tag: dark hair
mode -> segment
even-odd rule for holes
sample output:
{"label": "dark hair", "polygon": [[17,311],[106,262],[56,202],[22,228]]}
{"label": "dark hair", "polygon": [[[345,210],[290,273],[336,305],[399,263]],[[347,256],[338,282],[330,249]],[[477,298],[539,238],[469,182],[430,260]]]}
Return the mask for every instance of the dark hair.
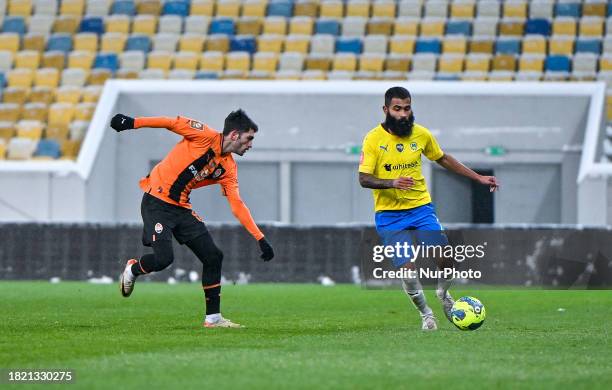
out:
{"label": "dark hair", "polygon": [[402,87],[397,86],[395,87],[389,88],[385,93],[385,106],[389,107],[393,98],[406,99],[412,97],[407,89]]}
{"label": "dark hair", "polygon": [[224,124],[223,134],[228,135],[231,131],[236,130],[240,133],[244,133],[252,129],[256,132],[258,131],[258,127],[248,116],[242,109],[240,109],[231,112],[226,118]]}

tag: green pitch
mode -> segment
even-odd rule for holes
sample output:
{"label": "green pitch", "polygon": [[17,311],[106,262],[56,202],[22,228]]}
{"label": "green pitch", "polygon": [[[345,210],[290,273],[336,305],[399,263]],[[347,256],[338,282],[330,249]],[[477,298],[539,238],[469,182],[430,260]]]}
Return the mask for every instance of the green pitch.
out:
{"label": "green pitch", "polygon": [[224,315],[245,325],[246,329],[203,329],[200,325],[203,309],[203,294],[197,284],[179,284],[139,283],[130,299],[121,298],[117,285],[93,285],[84,283],[0,282],[0,368],[68,368],[74,370],[77,382],[70,388],[206,388],[302,388],[307,389],[330,388],[446,388],[459,389],[490,388],[608,388],[612,374],[612,346],[610,333],[612,321],[612,294],[608,291],[453,291],[454,295],[470,294],[481,299],[487,309],[487,319],[482,328],[474,332],[461,332],[444,319],[438,303],[430,292],[428,296],[441,326],[437,333],[420,332],[420,318],[401,291],[366,291],[354,286],[323,287],[319,286],[274,284],[224,287],[222,298]]}

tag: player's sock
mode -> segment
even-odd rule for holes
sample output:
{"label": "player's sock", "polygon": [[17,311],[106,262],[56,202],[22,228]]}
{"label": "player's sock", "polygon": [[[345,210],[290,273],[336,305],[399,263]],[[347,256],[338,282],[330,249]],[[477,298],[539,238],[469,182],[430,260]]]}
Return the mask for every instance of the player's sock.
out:
{"label": "player's sock", "polygon": [[149,273],[144,270],[147,269],[153,269],[153,267],[147,267],[147,263],[151,263],[155,261],[155,255],[153,254],[147,254],[142,256],[140,260],[136,263],[132,265],[131,269],[132,275],[137,276]]}
{"label": "player's sock", "polygon": [[414,305],[420,313],[422,317],[432,315],[432,310],[427,304],[425,296],[420,283],[417,279],[411,279],[403,279],[402,284],[405,292],[411,300]]}
{"label": "player's sock", "polygon": [[437,287],[437,294],[440,299],[444,298],[446,295],[453,281],[452,277],[451,279],[438,278]]}
{"label": "player's sock", "polygon": [[220,296],[221,286],[218,282],[217,284],[208,286],[203,286],[205,296],[206,306],[206,316],[220,313]]}

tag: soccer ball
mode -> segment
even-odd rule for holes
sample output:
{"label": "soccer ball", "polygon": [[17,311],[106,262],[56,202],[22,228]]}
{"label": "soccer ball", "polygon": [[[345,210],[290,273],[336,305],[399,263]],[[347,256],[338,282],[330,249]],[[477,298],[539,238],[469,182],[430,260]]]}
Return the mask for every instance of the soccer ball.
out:
{"label": "soccer ball", "polygon": [[485,307],[479,300],[473,297],[465,296],[457,300],[454,304],[451,310],[451,317],[453,324],[462,330],[477,330],[484,322],[486,315]]}

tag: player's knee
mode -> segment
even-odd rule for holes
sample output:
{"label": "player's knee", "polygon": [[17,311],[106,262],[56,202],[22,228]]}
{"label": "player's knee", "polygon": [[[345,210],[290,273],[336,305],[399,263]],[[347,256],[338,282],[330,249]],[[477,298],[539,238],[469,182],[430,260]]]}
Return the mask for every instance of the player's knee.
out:
{"label": "player's knee", "polygon": [[208,259],[210,263],[214,266],[220,267],[222,263],[224,256],[223,252],[217,248],[213,251],[212,251]]}
{"label": "player's knee", "polygon": [[166,268],[173,263],[174,259],[174,255],[171,241],[165,242],[165,241],[154,244],[155,262],[155,271],[160,271]]}

